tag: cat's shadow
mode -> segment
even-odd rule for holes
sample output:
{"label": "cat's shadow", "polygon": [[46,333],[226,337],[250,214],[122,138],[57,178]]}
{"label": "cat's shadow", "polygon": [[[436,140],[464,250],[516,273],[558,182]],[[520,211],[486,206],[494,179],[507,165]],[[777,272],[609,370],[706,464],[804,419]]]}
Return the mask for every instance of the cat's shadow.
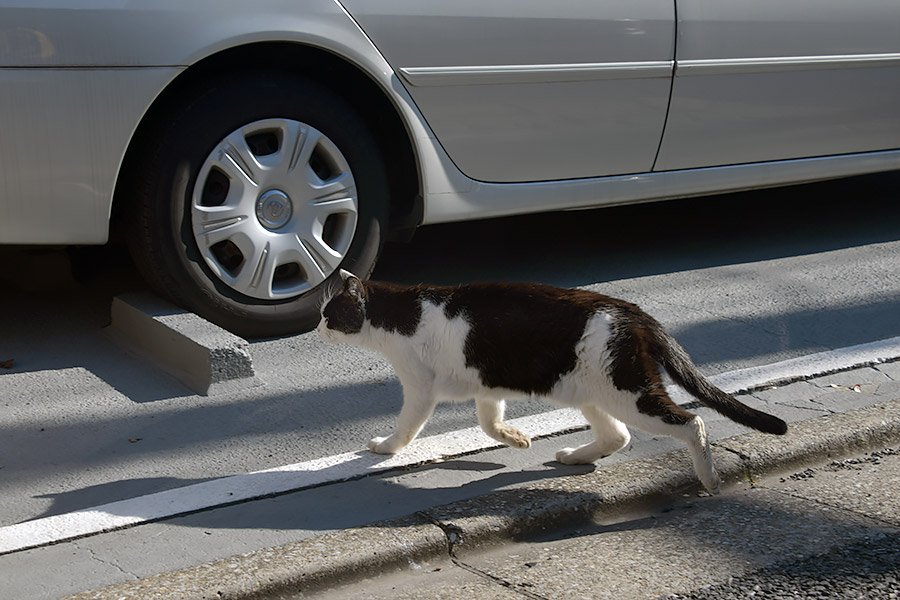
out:
{"label": "cat's shadow", "polygon": [[[538,481],[593,472],[595,465],[564,465],[551,461],[539,466],[519,470],[500,463],[463,457],[413,468],[388,471],[346,481],[339,481],[297,491],[165,519],[165,523],[178,527],[209,529],[247,530],[307,531],[313,535],[318,532],[366,526],[381,521],[396,519],[462,501],[476,502],[479,497],[499,492],[515,494],[516,486]],[[107,497],[127,498],[161,488],[174,489],[205,481],[151,478],[120,481],[42,497],[53,502],[39,518],[91,508],[100,492]],[[266,489],[278,473],[259,473],[259,488]],[[490,503],[485,503],[483,514],[491,513]],[[361,458],[368,455],[368,451],[359,451]],[[127,502],[116,507],[127,508]]]}
{"label": "cat's shadow", "polygon": [[[462,501],[477,503],[479,498],[489,494],[506,493],[515,494],[518,486],[534,482],[589,473],[597,469],[595,465],[563,465],[552,461],[532,468],[517,469],[495,462],[461,458],[425,465],[414,469],[388,472],[284,495],[274,498],[191,515],[176,520],[181,525],[204,528],[216,527],[235,528],[324,531],[366,526],[381,521],[400,518]],[[474,510],[488,516],[494,509],[492,503],[487,502]],[[557,491],[561,496],[568,493]]]}

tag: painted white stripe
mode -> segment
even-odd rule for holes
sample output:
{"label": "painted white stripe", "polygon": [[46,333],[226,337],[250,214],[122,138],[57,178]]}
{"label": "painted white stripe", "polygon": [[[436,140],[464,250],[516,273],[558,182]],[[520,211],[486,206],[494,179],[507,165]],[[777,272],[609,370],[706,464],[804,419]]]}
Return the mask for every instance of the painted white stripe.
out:
{"label": "painted white stripe", "polygon": [[[90,508],[20,523],[0,528],[0,554],[8,553],[76,538],[110,531],[204,509],[355,478],[395,469],[433,462],[444,458],[501,446],[476,427],[472,427],[416,440],[399,454],[391,456],[377,455],[366,450],[346,453],[260,471],[213,480]],[[511,420],[510,423],[538,437],[586,426],[586,422],[577,410],[562,409],[547,413]]]}
{"label": "painted white stripe", "polygon": [[877,341],[791,359],[768,365],[737,370],[709,378],[723,389],[732,393],[753,388],[770,382],[781,381],[796,381],[848,369],[887,362],[900,358],[900,337]]}
{"label": "painted white stripe", "polygon": [[[728,372],[709,377],[710,381],[725,391],[732,393],[749,390],[775,382],[786,382],[797,381],[848,369],[886,362],[900,358],[900,336],[874,342],[804,356],[757,367],[752,367]],[[667,389],[674,402],[681,404],[695,400],[680,388],[668,387]]]}
{"label": "painted white stripe", "polygon": [[[396,456],[379,456],[366,451],[351,452],[241,475],[218,479],[73,512],[0,527],[0,555],[110,531],[214,507],[360,477],[389,470],[432,462],[445,458],[499,447],[476,426],[417,440]],[[772,381],[795,380],[900,358],[900,337],[889,339],[717,375],[709,378],[725,391],[734,392],[763,385]],[[508,421],[514,426],[537,438],[587,426],[580,412],[570,409],[561,409]],[[677,401],[689,401],[690,397],[681,392]]]}

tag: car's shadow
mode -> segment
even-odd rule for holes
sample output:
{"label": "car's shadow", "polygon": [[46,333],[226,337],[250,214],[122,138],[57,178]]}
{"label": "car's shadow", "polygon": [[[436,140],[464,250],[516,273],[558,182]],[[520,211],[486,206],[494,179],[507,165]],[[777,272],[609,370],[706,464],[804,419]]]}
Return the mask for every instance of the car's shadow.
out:
{"label": "car's shadow", "polygon": [[406,283],[456,284],[474,280],[535,281],[568,287],[732,264],[737,264],[810,254],[900,239],[900,172],[891,172],[804,185],[600,209],[537,214],[472,222],[421,227],[409,245],[388,245],[372,277]]}

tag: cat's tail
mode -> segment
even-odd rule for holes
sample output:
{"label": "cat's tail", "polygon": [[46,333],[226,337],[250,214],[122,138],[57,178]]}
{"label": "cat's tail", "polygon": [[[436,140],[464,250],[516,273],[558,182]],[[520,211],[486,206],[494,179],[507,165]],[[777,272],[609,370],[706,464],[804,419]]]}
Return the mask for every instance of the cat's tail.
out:
{"label": "cat's tail", "polygon": [[787,425],[783,420],[767,413],[751,408],[717,387],[698,371],[687,353],[673,337],[661,330],[657,332],[657,358],[674,382],[704,404],[739,424],[767,433],[782,435],[787,432]]}

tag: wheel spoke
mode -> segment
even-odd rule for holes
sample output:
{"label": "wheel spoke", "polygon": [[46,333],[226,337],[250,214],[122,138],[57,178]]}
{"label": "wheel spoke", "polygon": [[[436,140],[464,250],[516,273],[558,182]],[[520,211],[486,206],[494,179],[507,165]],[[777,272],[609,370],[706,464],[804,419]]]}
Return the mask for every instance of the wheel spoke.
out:
{"label": "wheel spoke", "polygon": [[322,136],[314,127],[305,126],[295,122],[292,127],[286,127],[282,129],[284,138],[279,149],[277,160],[273,160],[272,166],[280,172],[280,176],[284,178],[285,182],[292,191],[295,187],[305,185],[306,177],[306,172],[309,168],[309,162]]}
{"label": "wheel spoke", "polygon": [[299,242],[310,260],[314,261],[317,266],[323,275],[323,278],[335,270],[338,266],[343,258],[343,254],[331,247],[322,239],[320,234],[313,234],[315,235],[298,236]]}
{"label": "wheel spoke", "polygon": [[287,143],[284,144],[285,150],[290,152],[290,160],[286,162],[285,176],[287,186],[293,194],[300,194],[307,195],[315,183],[321,183],[310,164],[314,152],[323,136],[319,131],[311,127],[304,127],[297,130],[297,137],[291,141],[294,146],[288,147]]}
{"label": "wheel spoke", "polygon": [[308,138],[309,127],[305,127],[297,121],[287,121],[282,124],[282,143],[277,154],[277,159],[276,164],[281,167],[283,174],[288,175],[297,165],[303,152],[304,145]]}
{"label": "wheel spoke", "polygon": [[341,258],[332,256],[333,252],[329,253],[327,248],[322,248],[320,244],[307,242],[301,235],[279,235],[273,243],[272,252],[277,265],[296,263],[301,267],[305,275],[306,282],[310,287],[314,287],[326,279],[329,274],[335,269]]}
{"label": "wheel spoke", "polygon": [[352,176],[349,172],[343,172],[324,183],[316,177],[316,182],[309,182],[313,193],[313,204],[323,204],[344,201],[354,201],[356,193],[355,183]]}
{"label": "wheel spoke", "polygon": [[229,218],[204,223],[202,230],[197,233],[198,242],[205,242],[205,247],[210,247],[223,241],[231,239],[237,232],[241,232],[248,227],[248,217],[244,216],[237,216]]}
{"label": "wheel spoke", "polygon": [[326,270],[323,266],[324,261],[322,257],[318,256],[298,237],[299,251],[296,257],[305,274],[308,285],[313,286],[318,285],[324,281],[333,268]]}
{"label": "wheel spoke", "polygon": [[255,188],[259,187],[261,180],[260,165],[247,143],[243,133],[239,130],[234,132],[222,141],[216,149],[213,154],[220,168],[233,179],[248,183]]}
{"label": "wheel spoke", "polygon": [[334,200],[312,203],[307,207],[315,227],[322,228],[329,216],[336,215],[354,215],[357,213],[355,200],[351,198]]}
{"label": "wheel spoke", "polygon": [[309,162],[316,147],[322,138],[322,134],[314,128],[310,127],[301,128],[292,156],[289,166],[289,170],[293,172],[304,169],[309,166]]}
{"label": "wheel spoke", "polygon": [[193,218],[194,230],[198,245],[208,247],[230,238],[241,232],[247,235],[252,235],[253,224],[249,215],[243,213],[240,206],[205,207],[193,206]]}
{"label": "wheel spoke", "polygon": [[[271,286],[274,276],[275,265],[269,243],[255,245],[251,243],[243,245],[238,242],[238,246],[244,255],[245,259],[237,275],[233,280],[232,287],[244,294],[256,297],[269,297],[271,293]],[[250,242],[249,238],[244,241]],[[237,242],[236,238],[231,240]]]}

